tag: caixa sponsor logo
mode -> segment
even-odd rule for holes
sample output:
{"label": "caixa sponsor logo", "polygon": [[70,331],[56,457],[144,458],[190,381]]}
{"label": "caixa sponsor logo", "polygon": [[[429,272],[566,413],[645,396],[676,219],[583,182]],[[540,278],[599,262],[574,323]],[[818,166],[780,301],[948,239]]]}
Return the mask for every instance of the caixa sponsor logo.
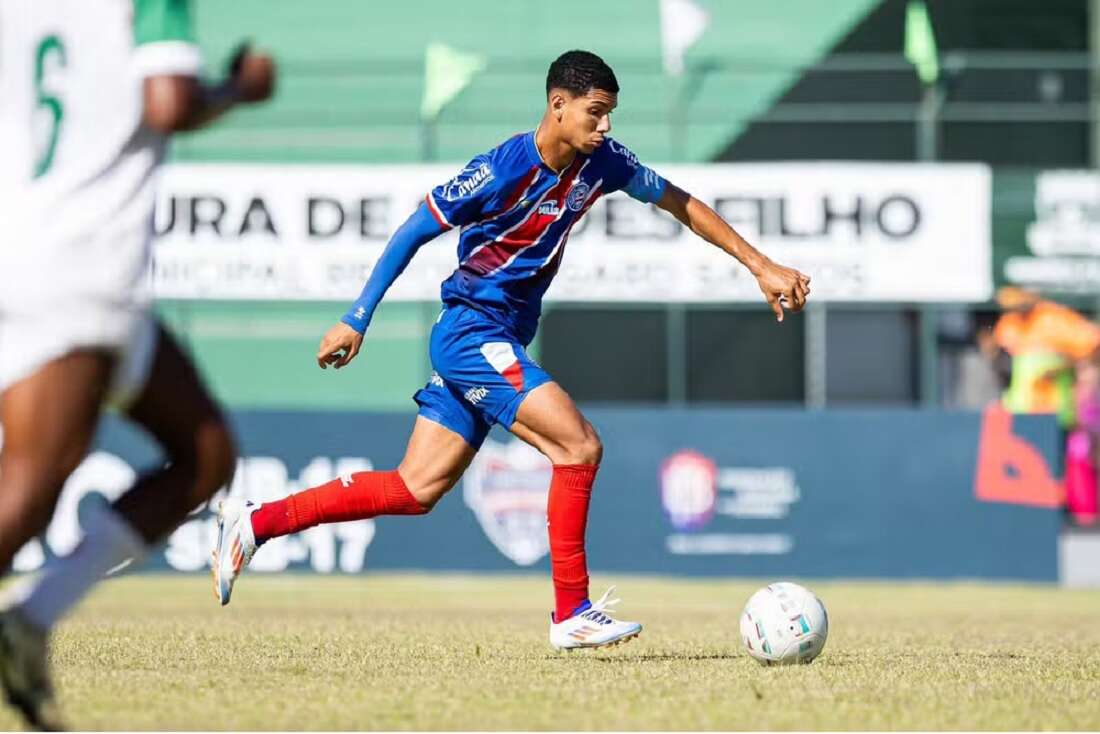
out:
{"label": "caixa sponsor logo", "polygon": [[[166,567],[179,571],[198,571],[206,569],[217,533],[216,506],[227,496],[238,496],[258,502],[270,501],[307,487],[323,483],[339,475],[371,469],[371,461],[362,457],[329,458],[316,456],[294,478],[289,474],[286,464],[276,457],[247,456],[239,459],[232,485],[218,493],[207,503],[193,511],[186,521],[170,535],[161,552],[154,553],[145,564],[151,568]],[[88,516],[127,491],[137,478],[137,472],[128,462],[110,452],[98,451],[88,456],[66,482],[53,518],[44,536],[30,541],[17,553],[12,569],[21,573],[37,570],[51,558],[68,555],[81,540]],[[316,526],[300,534],[269,540],[250,565],[250,571],[282,571],[292,567],[323,573],[338,571],[354,573],[364,570],[367,549],[375,536],[374,520]]]}
{"label": "caixa sponsor logo", "polygon": [[443,193],[445,200],[454,201],[474,194],[493,178],[493,173],[488,163],[482,163],[477,166],[470,166],[445,186]]}
{"label": "caixa sponsor logo", "polygon": [[671,455],[662,465],[660,471],[660,484],[662,507],[672,526],[678,530],[695,530],[703,527],[714,517],[717,501],[717,469],[714,462],[699,452],[691,450],[684,450]]}
{"label": "caixa sponsor logo", "polygon": [[623,146],[613,139],[609,138],[607,141],[611,151],[625,158],[632,167],[636,167],[639,163],[636,155],[631,151]]}
{"label": "caixa sponsor logo", "polygon": [[549,553],[546,512],[552,465],[543,455],[525,443],[513,439],[505,445],[488,439],[474,458],[462,479],[464,501],[471,510],[488,538],[501,553],[518,565],[529,567]]}

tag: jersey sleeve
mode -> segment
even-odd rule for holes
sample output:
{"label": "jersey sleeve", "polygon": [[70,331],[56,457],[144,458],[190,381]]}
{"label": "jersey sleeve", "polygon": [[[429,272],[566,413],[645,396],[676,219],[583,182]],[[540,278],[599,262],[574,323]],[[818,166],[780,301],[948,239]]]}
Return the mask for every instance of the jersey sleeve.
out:
{"label": "jersey sleeve", "polygon": [[609,139],[611,178],[609,191],[622,190],[634,199],[646,203],[654,203],[660,199],[668,182],[650,168],[641,163],[633,152],[613,139]]}
{"label": "jersey sleeve", "polygon": [[451,180],[432,189],[426,196],[426,202],[432,215],[440,225],[447,228],[458,227],[478,221],[488,209],[499,182],[489,154],[482,154],[473,159]]}
{"label": "jersey sleeve", "polygon": [[134,64],[137,73],[143,77],[167,75],[176,76],[196,76],[200,73],[202,64],[201,53],[193,32],[193,16],[191,0],[133,0]]}

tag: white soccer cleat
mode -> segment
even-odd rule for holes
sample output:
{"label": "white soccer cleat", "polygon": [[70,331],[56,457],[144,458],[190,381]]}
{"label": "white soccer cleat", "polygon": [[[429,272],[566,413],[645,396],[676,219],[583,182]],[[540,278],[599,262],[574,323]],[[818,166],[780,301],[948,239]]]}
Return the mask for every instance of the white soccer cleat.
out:
{"label": "white soccer cleat", "polygon": [[33,626],[16,610],[10,609],[0,612],[0,678],[7,701],[20,712],[32,727],[45,731],[62,731],[64,727],[56,702],[50,676],[47,656],[48,646],[48,633]]}
{"label": "white soccer cleat", "polygon": [[619,599],[607,600],[616,587],[612,586],[599,600],[581,607],[570,617],[560,622],[555,622],[552,615],[549,634],[550,645],[559,650],[570,650],[578,648],[595,648],[627,642],[640,634],[642,627],[639,623],[616,620],[609,615],[612,606],[619,602]]}
{"label": "white soccer cleat", "polygon": [[215,595],[223,606],[229,603],[234,583],[244,568],[251,560],[256,550],[256,545],[251,522],[251,515],[260,505],[234,498],[223,500],[219,505],[218,518],[218,541],[212,553],[211,568],[215,589]]}

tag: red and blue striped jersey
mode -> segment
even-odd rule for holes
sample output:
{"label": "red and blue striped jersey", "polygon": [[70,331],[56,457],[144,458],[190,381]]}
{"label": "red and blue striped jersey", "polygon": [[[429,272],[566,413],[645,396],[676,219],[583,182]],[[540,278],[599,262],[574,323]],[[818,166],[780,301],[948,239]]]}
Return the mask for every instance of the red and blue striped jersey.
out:
{"label": "red and blue striped jersey", "polygon": [[515,136],[488,152],[475,157],[454,179],[433,189],[426,197],[427,206],[441,227],[460,227],[457,270],[442,284],[441,295],[444,304],[463,304],[481,311],[510,328],[519,342],[528,344],[534,336],[541,311],[542,298],[560,265],[571,228],[600,197],[620,189],[642,202],[656,202],[664,191],[665,181],[639,162],[633,153],[609,137],[590,155],[579,153],[564,171],[557,173],[544,163],[534,142],[534,131]]}

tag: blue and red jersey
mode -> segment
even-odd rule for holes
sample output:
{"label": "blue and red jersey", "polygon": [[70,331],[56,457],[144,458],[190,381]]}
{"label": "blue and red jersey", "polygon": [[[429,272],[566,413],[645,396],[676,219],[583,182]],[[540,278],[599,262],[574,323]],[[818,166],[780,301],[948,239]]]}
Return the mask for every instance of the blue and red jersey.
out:
{"label": "blue and red jersey", "polygon": [[589,155],[579,153],[564,171],[557,173],[542,160],[534,141],[534,131],[514,136],[497,147],[474,158],[456,177],[427,193],[426,204],[434,219],[444,228],[460,227],[457,270],[442,284],[441,295],[444,305],[462,304],[483,312],[509,328],[521,343],[529,343],[534,336],[541,311],[542,299],[560,265],[571,228],[600,197],[621,189],[642,202],[656,202],[664,192],[665,181],[638,161],[634,154],[610,137]]}
{"label": "blue and red jersey", "polygon": [[552,378],[524,352],[536,332],[544,295],[560,265],[571,228],[601,196],[620,190],[643,202],[658,202],[667,182],[640,163],[630,151],[609,137],[590,154],[578,153],[565,171],[555,172],[542,159],[534,142],[534,131],[515,136],[489,152],[475,157],[454,179],[428,192],[425,201],[393,235],[359,297],[340,321],[363,335],[387,289],[407,266],[418,248],[444,231],[459,226],[458,268],[442,285],[441,296],[446,307],[432,331],[429,347],[434,373],[426,386],[415,395],[421,415],[458,433],[474,448],[479,447],[494,422],[511,429],[524,396]]}

